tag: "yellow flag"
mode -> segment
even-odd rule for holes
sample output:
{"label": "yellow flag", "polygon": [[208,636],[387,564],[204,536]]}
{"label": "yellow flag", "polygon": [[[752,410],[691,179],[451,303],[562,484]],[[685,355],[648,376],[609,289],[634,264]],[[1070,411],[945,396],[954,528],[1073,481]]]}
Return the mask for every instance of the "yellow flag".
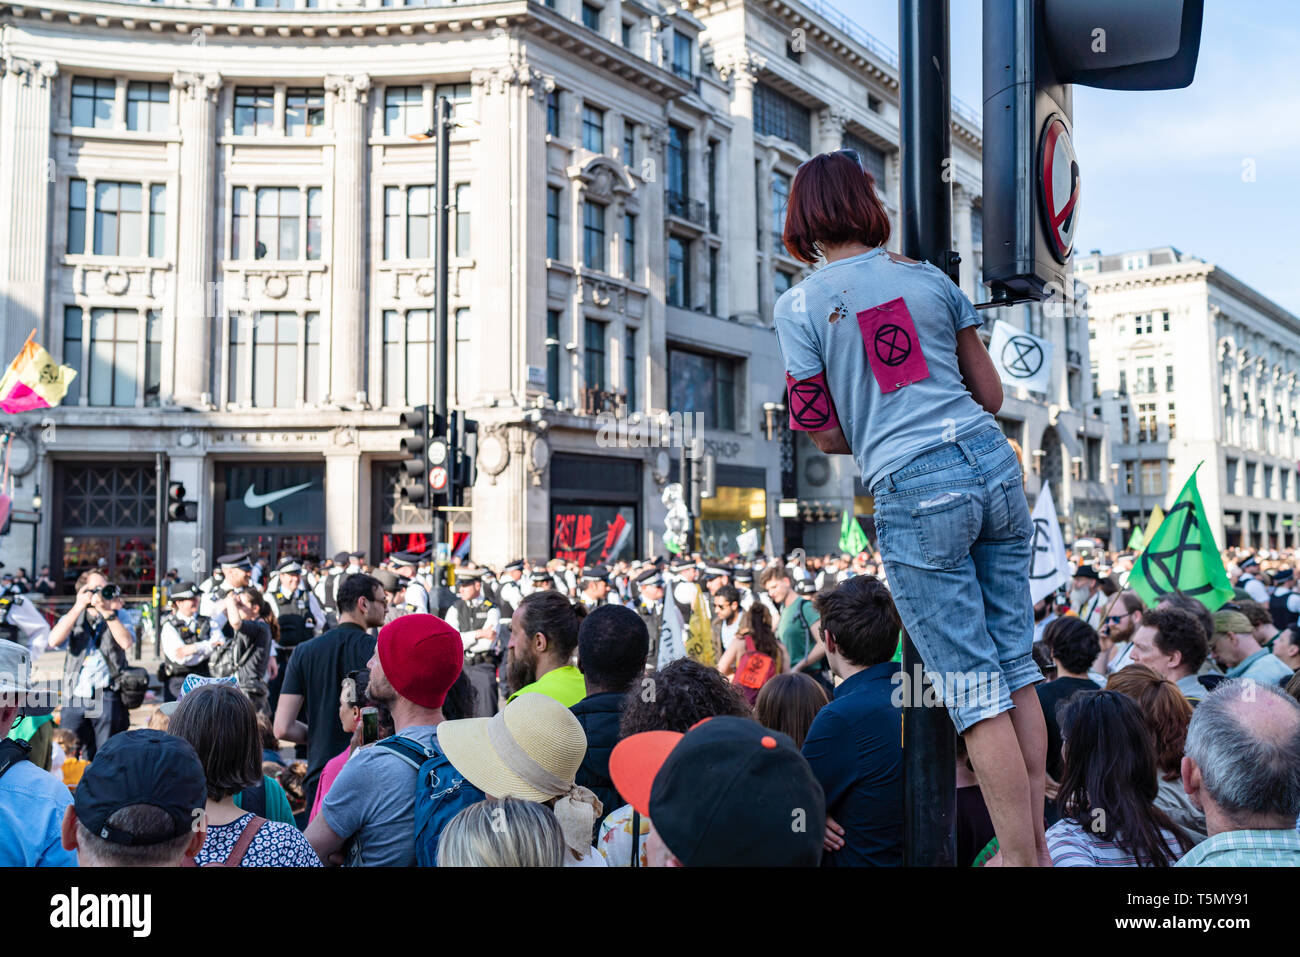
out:
{"label": "yellow flag", "polygon": [[1146,528],[1143,537],[1143,543],[1139,551],[1143,550],[1147,544],[1151,542],[1165,517],[1163,511],[1159,505],[1156,505],[1152,511]]}
{"label": "yellow flag", "polygon": [[687,656],[709,667],[717,666],[718,654],[713,642],[713,633],[702,595],[702,589],[696,585],[696,596],[685,641]]}
{"label": "yellow flag", "polygon": [[0,410],[10,414],[57,406],[64,397],[76,371],[70,367],[59,364],[29,336],[22,349],[0,379]]}

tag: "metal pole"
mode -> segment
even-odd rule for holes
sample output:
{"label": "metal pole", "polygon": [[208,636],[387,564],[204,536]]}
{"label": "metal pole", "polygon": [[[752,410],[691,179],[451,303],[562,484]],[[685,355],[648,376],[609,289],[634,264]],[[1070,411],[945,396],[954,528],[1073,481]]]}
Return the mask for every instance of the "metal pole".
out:
{"label": "metal pole", "polygon": [[[153,625],[155,658],[161,656],[162,582],[166,551],[165,538],[167,530],[167,485],[168,481],[167,466],[164,454],[160,451],[156,453],[155,554],[154,617]],[[141,644],[137,641],[134,646],[136,659],[141,658]]]}
{"label": "metal pole", "polygon": [[[436,265],[434,409],[435,421],[440,418],[445,422],[448,415],[448,323],[450,267],[449,248],[451,103],[446,97],[439,97],[435,105],[437,154],[437,192],[438,215],[436,225]],[[435,545],[446,537],[446,518],[433,505],[433,540]],[[451,505],[451,486],[449,481],[446,500]]]}
{"label": "metal pole", "polygon": [[[914,259],[927,260],[950,275],[955,272],[956,256],[951,251],[951,184],[949,57],[949,0],[899,0],[900,41],[901,229],[902,254]],[[955,732],[945,708],[922,706],[924,685],[913,680],[924,671],[919,654],[904,631],[902,655],[906,689],[903,715],[904,779],[904,863],[911,866],[955,866]]]}

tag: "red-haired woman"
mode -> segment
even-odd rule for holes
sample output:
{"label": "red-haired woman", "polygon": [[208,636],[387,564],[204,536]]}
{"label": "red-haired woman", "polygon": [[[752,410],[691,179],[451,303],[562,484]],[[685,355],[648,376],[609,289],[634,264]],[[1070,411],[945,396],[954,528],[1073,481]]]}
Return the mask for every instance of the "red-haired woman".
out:
{"label": "red-haired woman", "polygon": [[786,367],[790,428],[807,432],[822,452],[851,454],[875,500],[876,534],[897,609],[963,736],[1006,861],[1020,866],[1048,862],[1043,826],[1046,731],[1034,684],[1043,678],[1031,655],[1034,612],[1029,590],[1031,523],[1018,458],[994,419],[1004,397],[998,375],[977,331],[981,323],[970,302],[940,269],[888,252],[889,219],[856,152],[844,150],[817,156],[800,167],[791,188],[784,234],[785,247],[800,261],[822,266],[779,298],[774,321]]}

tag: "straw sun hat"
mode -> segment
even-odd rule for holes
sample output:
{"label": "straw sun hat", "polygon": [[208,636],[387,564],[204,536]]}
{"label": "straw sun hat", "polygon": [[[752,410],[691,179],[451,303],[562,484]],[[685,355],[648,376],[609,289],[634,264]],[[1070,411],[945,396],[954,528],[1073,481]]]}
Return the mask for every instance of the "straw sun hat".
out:
{"label": "straw sun hat", "polygon": [[522,694],[493,717],[446,721],[439,725],[437,734],[439,746],[458,771],[478,789],[493,797],[513,797],[538,803],[554,802],[553,808],[565,835],[566,843],[578,854],[584,853],[591,845],[594,823],[603,805],[591,790],[575,784],[575,777],[585,755],[587,743],[583,727],[570,710],[551,697],[538,693]]}

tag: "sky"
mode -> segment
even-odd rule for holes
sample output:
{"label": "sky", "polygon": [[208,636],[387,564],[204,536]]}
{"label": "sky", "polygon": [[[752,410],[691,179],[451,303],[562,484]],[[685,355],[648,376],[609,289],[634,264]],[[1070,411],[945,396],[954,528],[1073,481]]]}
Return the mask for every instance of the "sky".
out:
{"label": "sky", "polygon": [[[1207,0],[1196,76],[1189,89],[1135,93],[1074,87],[1074,142],[1081,169],[1080,219],[1075,250],[1112,252],[1167,245],[1216,264],[1300,317],[1300,240],[1294,220],[1300,211],[1296,174],[1300,172],[1300,85],[1295,82],[1296,49],[1300,48],[1300,8],[1291,0]],[[951,68],[954,95],[977,109],[982,105],[981,0],[950,0]],[[829,0],[832,4],[892,49],[898,49],[898,0]]]}

